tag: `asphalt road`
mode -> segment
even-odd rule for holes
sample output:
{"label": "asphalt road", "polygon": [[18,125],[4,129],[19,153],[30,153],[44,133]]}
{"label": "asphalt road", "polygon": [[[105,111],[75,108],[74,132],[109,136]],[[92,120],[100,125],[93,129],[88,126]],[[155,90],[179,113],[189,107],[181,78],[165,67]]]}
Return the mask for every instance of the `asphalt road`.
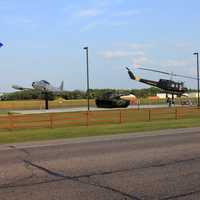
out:
{"label": "asphalt road", "polygon": [[[70,107],[68,108],[61,108],[45,110],[44,109],[32,110],[17,110],[11,111],[12,113],[25,114],[33,114],[50,113],[69,112],[76,112],[83,111],[87,111],[88,108],[86,107],[76,107],[70,108]],[[140,105],[138,108],[138,105],[131,105],[126,108],[104,108],[90,107],[91,112],[92,111],[111,110],[117,110],[121,109],[122,110],[131,109],[135,109],[152,108],[164,108],[169,106],[166,104],[162,104],[160,105]],[[177,107],[180,107],[178,104]]]}
{"label": "asphalt road", "polygon": [[188,200],[193,199],[200,200],[200,128],[171,130],[154,133],[118,136],[113,136],[105,138],[100,137],[85,139],[62,140],[49,142],[26,144],[0,146],[0,200],[95,200],[135,200],[146,199],[150,200],[159,199],[163,200],[178,199]]}

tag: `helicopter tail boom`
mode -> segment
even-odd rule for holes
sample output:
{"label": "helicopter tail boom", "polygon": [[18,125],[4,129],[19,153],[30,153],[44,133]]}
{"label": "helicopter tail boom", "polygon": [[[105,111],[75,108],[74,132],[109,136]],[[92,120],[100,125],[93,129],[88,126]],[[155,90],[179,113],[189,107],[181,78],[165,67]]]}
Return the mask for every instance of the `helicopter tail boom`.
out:
{"label": "helicopter tail boom", "polygon": [[127,67],[126,68],[128,71],[129,77],[133,80],[135,80],[143,83],[146,84],[157,87],[158,82],[156,81],[149,80],[140,78],[135,76],[131,70]]}

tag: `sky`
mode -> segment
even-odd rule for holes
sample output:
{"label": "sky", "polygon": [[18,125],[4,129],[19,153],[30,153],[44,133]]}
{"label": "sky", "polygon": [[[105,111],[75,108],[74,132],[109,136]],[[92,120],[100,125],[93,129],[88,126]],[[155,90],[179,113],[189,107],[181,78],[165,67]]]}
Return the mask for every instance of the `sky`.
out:
{"label": "sky", "polygon": [[[200,43],[200,11],[200,0],[104,0],[36,0],[32,1],[22,0],[0,0],[0,42],[4,44],[0,51],[0,67],[1,71],[0,86],[0,92],[14,91],[11,87],[14,83],[26,87],[30,86],[33,81],[44,79],[50,82],[54,85],[59,85],[62,80],[65,82],[64,90],[86,90],[86,56],[83,47],[89,46],[89,61],[90,83],[90,88],[115,88],[132,89],[145,87],[144,84],[130,80],[124,66],[129,66],[137,75],[143,78],[157,80],[160,78],[171,78],[167,76],[139,70],[138,67],[143,67],[192,76],[196,76],[196,59],[192,52],[199,51]],[[172,78],[175,80],[184,81],[186,86],[190,88],[196,88],[196,81],[192,80]]]}

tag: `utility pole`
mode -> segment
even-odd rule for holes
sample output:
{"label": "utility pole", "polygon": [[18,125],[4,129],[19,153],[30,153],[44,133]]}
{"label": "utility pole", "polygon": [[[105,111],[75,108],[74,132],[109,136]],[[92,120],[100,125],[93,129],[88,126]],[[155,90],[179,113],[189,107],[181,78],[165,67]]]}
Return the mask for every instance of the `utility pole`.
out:
{"label": "utility pole", "polygon": [[44,92],[45,104],[45,109],[48,110],[49,108],[49,95],[47,91]]}
{"label": "utility pole", "polygon": [[200,53],[196,52],[192,54],[195,55],[196,55],[197,63],[197,84],[198,98],[198,102],[197,105],[199,109],[200,107],[200,89],[199,76],[199,54]]}
{"label": "utility pole", "polygon": [[89,84],[89,60],[88,56],[89,58],[88,53],[88,47],[86,47],[82,48],[86,51],[86,59],[87,73],[87,107],[89,112],[90,110],[90,94],[89,89],[90,91]]}

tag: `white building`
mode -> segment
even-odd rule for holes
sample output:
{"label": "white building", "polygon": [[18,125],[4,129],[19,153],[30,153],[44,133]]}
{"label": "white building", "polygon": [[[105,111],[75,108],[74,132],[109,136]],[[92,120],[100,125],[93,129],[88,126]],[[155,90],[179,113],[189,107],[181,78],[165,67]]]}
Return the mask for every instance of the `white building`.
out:
{"label": "white building", "polygon": [[[157,95],[155,95],[161,99],[166,99],[166,93],[157,93]],[[167,95],[169,96],[167,97],[172,98],[172,95],[170,94]],[[177,95],[174,95],[174,98],[177,98]]]}
{"label": "white building", "polygon": [[[190,93],[184,93],[182,97],[197,98],[198,98],[198,93],[196,92],[192,92]],[[159,97],[161,99],[165,99],[166,97],[166,93],[157,93],[157,97]],[[167,95],[169,96],[167,97],[172,98],[172,95],[170,94]],[[177,95],[174,95],[174,98],[177,98]]]}
{"label": "white building", "polygon": [[188,97],[193,98],[198,98],[198,93],[196,92],[190,92],[192,93],[188,93]]}

